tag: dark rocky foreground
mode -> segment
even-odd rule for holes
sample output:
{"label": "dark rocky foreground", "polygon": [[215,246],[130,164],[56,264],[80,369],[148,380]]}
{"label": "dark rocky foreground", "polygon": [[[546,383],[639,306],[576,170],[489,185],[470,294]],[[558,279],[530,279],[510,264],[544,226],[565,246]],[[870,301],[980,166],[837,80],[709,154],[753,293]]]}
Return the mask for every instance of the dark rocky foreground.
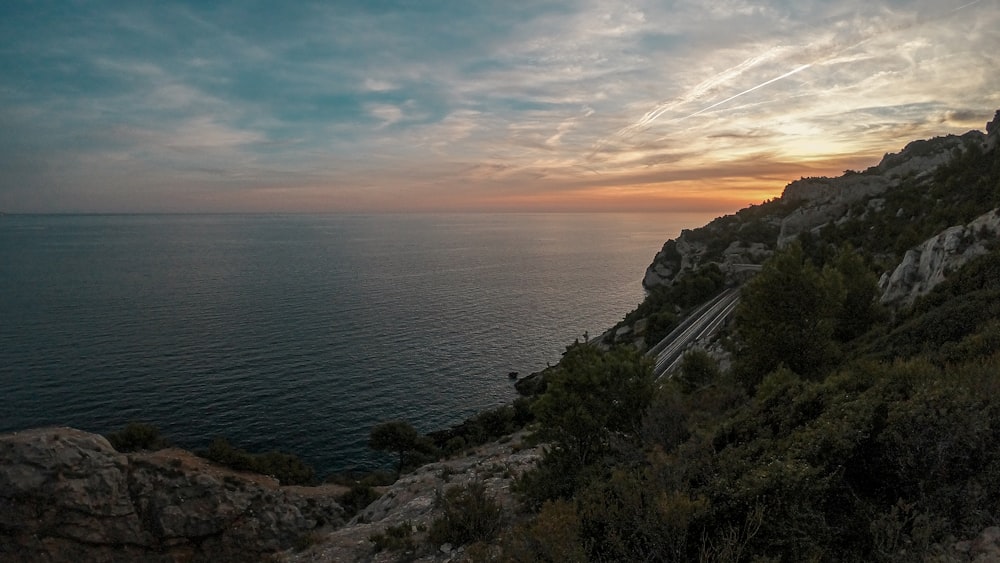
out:
{"label": "dark rocky foreground", "polygon": [[[15,561],[75,562],[320,561],[327,562],[462,561],[462,547],[427,545],[426,530],[442,511],[436,500],[443,490],[479,481],[506,509],[516,502],[510,491],[511,481],[538,462],[543,446],[524,447],[522,433],[476,449],[466,456],[425,465],[385,488],[381,497],[347,522],[337,500],[347,489],[334,485],[311,487],[280,486],[274,478],[222,468],[179,448],[127,454],[117,452],[104,437],[70,428],[44,428],[0,435],[0,562]],[[422,530],[414,534],[420,553],[376,550],[369,538],[404,524]]]}
{"label": "dark rocky foreground", "polygon": [[0,435],[0,561],[224,561],[253,560],[297,545],[303,538],[344,524],[343,511],[335,500],[338,491],[332,487],[303,488],[279,486],[273,478],[241,473],[212,465],[182,450],[120,454],[101,436],[69,428],[44,428]]}

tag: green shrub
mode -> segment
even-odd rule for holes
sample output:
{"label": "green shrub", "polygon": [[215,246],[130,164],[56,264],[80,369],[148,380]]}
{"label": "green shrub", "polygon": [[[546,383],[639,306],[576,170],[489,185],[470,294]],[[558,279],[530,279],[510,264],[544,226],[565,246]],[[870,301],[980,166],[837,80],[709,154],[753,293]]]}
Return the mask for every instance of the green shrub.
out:
{"label": "green shrub", "polygon": [[504,515],[501,505],[487,493],[485,485],[480,481],[475,481],[463,487],[453,487],[445,491],[438,499],[444,514],[432,522],[429,532],[429,540],[436,545],[450,543],[457,546],[464,545],[493,538],[500,530],[504,522]]}
{"label": "green shrub", "polygon": [[581,524],[573,502],[558,500],[544,503],[539,513],[529,522],[520,524],[502,539],[499,560],[514,563],[584,563],[588,560],[581,534]]}
{"label": "green shrub", "polygon": [[142,450],[157,450],[169,447],[169,443],[160,433],[159,429],[149,423],[135,422],[127,423],[125,428],[119,431],[110,433],[106,437],[113,447],[120,452],[132,452]]}
{"label": "green shrub", "polygon": [[276,477],[282,485],[313,485],[316,481],[315,470],[295,455],[281,452],[269,452],[262,454],[252,454],[242,449],[235,447],[223,438],[217,437],[211,443],[207,450],[197,452],[200,456],[230,468],[242,471],[248,471]]}
{"label": "green shrub", "polygon": [[381,497],[373,488],[365,485],[358,484],[353,486],[350,490],[337,499],[337,503],[343,508],[347,518],[350,518]]}
{"label": "green shrub", "polygon": [[697,534],[692,534],[692,523],[707,511],[708,505],[706,499],[683,492],[666,490],[656,487],[638,472],[618,469],[612,472],[610,478],[592,481],[577,497],[577,510],[580,520],[581,537],[587,538],[590,559],[596,561],[633,561],[644,560],[667,561],[686,561],[698,541]]}
{"label": "green shrub", "polygon": [[683,357],[679,373],[672,379],[676,379],[685,393],[690,393],[695,390],[717,380],[722,375],[716,360],[704,350],[696,348],[685,353]]}
{"label": "green shrub", "polygon": [[274,476],[284,485],[313,485],[316,480],[315,470],[295,455],[287,453],[273,451],[251,456],[251,470],[260,473]]}
{"label": "green shrub", "polygon": [[395,526],[389,526],[381,533],[371,535],[368,539],[374,546],[374,550],[378,552],[386,550],[400,552],[411,552],[415,551],[417,547],[413,535],[413,524],[407,521]]}
{"label": "green shrub", "polygon": [[532,409],[540,426],[540,434],[546,439],[552,440],[557,448],[577,459],[577,463],[582,466],[594,461],[609,447],[612,436],[618,439],[636,438],[639,433],[644,412],[651,399],[653,386],[651,361],[630,347],[615,348],[606,352],[589,345],[577,344],[568,348],[560,363],[560,369],[550,376],[546,392],[533,403]]}

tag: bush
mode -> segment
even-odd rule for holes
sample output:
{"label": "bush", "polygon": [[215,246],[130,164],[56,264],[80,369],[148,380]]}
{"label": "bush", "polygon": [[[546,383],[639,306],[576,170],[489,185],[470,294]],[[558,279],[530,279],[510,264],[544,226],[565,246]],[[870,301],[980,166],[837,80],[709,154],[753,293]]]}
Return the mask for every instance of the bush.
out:
{"label": "bush", "polygon": [[581,531],[580,519],[572,502],[559,500],[546,502],[536,517],[529,522],[518,526],[502,540],[500,560],[519,563],[543,562],[548,563],[581,563],[589,561],[580,535]]}
{"label": "bush", "polygon": [[680,368],[680,373],[675,377],[684,393],[690,393],[699,388],[718,380],[721,374],[717,361],[703,349],[693,349],[684,354]]}
{"label": "bush", "polygon": [[169,443],[160,433],[159,429],[150,424],[139,422],[131,422],[122,430],[108,434],[106,437],[113,447],[120,452],[132,452],[142,450],[157,450],[169,447]]}
{"label": "bush", "polygon": [[568,348],[560,364],[560,369],[551,375],[546,392],[533,403],[532,409],[540,425],[543,438],[552,439],[556,447],[576,458],[578,464],[582,466],[592,461],[609,447],[611,437],[621,438],[636,437],[640,429],[643,414],[651,399],[653,382],[651,362],[632,348],[617,348],[604,352],[592,346],[577,344]]}
{"label": "bush", "polygon": [[412,552],[416,551],[416,544],[413,537],[413,525],[409,520],[398,525],[388,527],[381,533],[374,534],[367,539],[374,544],[374,551],[379,552],[385,550],[393,551]]}
{"label": "bush", "polygon": [[670,491],[657,488],[641,475],[633,471],[615,470],[608,479],[594,480],[577,498],[577,510],[580,520],[581,536],[588,539],[588,551],[592,561],[635,561],[644,560],[667,561],[688,561],[688,552],[694,548],[696,537],[692,537],[691,526],[694,520],[702,516],[708,509],[708,503],[704,498],[692,496],[684,492]]}
{"label": "bush", "polygon": [[295,455],[287,453],[273,451],[251,456],[251,470],[256,472],[274,476],[284,485],[312,485],[316,482],[315,470]]}
{"label": "bush", "polygon": [[282,485],[314,485],[316,480],[315,470],[295,455],[281,452],[270,452],[263,454],[252,454],[242,449],[235,447],[223,438],[219,437],[212,442],[207,450],[197,452],[200,456],[235,470],[248,471],[272,476],[278,479]]}
{"label": "bush", "polygon": [[443,510],[443,515],[432,522],[429,533],[429,540],[436,545],[448,543],[458,546],[493,538],[500,530],[504,521],[503,510],[499,503],[487,493],[485,485],[480,481],[475,481],[466,486],[449,488],[438,500]]}

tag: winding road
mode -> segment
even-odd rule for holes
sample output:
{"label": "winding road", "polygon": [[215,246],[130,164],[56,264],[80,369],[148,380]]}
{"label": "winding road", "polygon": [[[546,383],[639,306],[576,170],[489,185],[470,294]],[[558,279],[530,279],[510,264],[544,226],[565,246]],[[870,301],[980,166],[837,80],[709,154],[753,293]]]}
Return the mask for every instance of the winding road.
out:
{"label": "winding road", "polygon": [[[693,343],[710,337],[727,321],[734,311],[740,296],[740,287],[724,289],[719,295],[705,303],[689,315],[672,331],[645,354],[655,358],[653,372],[654,378],[658,380],[665,375],[668,379],[679,366],[685,352]],[[761,270],[761,264],[731,264],[731,271],[738,271],[755,273]]]}

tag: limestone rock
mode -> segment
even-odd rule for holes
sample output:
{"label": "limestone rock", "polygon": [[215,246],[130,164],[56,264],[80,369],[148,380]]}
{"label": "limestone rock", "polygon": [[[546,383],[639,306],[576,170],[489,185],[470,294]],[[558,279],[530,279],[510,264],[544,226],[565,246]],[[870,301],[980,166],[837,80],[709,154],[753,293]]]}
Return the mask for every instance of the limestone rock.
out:
{"label": "limestone rock", "polygon": [[987,138],[984,144],[984,150],[996,149],[1000,143],[1000,110],[997,110],[993,120],[986,124]]}
{"label": "limestone rock", "polygon": [[802,204],[782,219],[780,232],[777,243],[780,248],[803,232],[808,231],[844,217],[846,212],[853,203],[874,197],[885,192],[892,185],[884,176],[876,175],[853,174],[835,178],[811,178],[799,180],[788,185],[785,189],[782,199]]}
{"label": "limestone rock", "polygon": [[913,141],[906,145],[903,150],[898,153],[885,155],[877,167],[878,171],[887,177],[901,177],[911,174],[921,177],[951,160],[956,149],[963,151],[967,144],[974,142],[985,143],[986,135],[979,131],[971,131],[960,136],[950,135],[924,140]]}
{"label": "limestone rock", "polygon": [[474,481],[482,481],[489,495],[493,497],[503,506],[511,506],[517,502],[510,489],[514,479],[537,464],[542,455],[542,446],[522,447],[523,431],[504,441],[482,446],[469,456],[428,464],[402,477],[385,491],[382,496],[355,516],[347,525],[318,538],[316,544],[303,552],[286,554],[287,560],[295,562],[321,562],[354,563],[377,561],[416,561],[426,563],[452,561],[461,546],[452,546],[452,550],[446,553],[437,546],[420,554],[407,555],[390,552],[373,553],[373,545],[368,538],[385,532],[387,528],[410,525],[417,544],[426,545],[426,531],[442,511],[435,499],[444,491],[451,487],[467,485]]}
{"label": "limestone rock", "polygon": [[987,125],[987,134],[977,131],[971,131],[960,136],[950,135],[927,140],[914,141],[908,144],[898,153],[885,155],[879,164],[862,173],[849,173],[837,178],[805,178],[791,183],[785,188],[781,200],[799,205],[782,220],[778,246],[783,246],[803,232],[815,229],[830,222],[843,218],[854,203],[875,198],[899,183],[901,178],[913,175],[917,178],[924,178],[940,166],[951,161],[956,151],[966,150],[969,145],[978,143],[985,151],[995,148],[999,137],[997,124],[1000,116]]}
{"label": "limestone rock", "polygon": [[994,136],[1000,134],[1000,110],[997,110],[994,116],[993,120],[986,124],[985,128],[989,136]]}
{"label": "limestone rock", "polygon": [[988,252],[986,242],[1000,236],[1000,209],[995,209],[977,218],[968,224],[951,227],[907,251],[899,265],[890,273],[884,274],[879,283],[882,294],[881,301],[886,304],[899,305],[910,305],[917,297],[927,293],[944,280],[949,272],[956,270],[974,258]]}
{"label": "limestone rock", "polygon": [[168,561],[251,560],[290,547],[299,537],[320,527],[343,523],[343,512],[332,494],[311,494],[301,490],[279,487],[273,479],[239,473],[215,466],[182,450],[126,454],[119,453],[101,436],[69,428],[42,428],[0,436],[0,560],[89,561]]}
{"label": "limestone rock", "polygon": [[949,550],[943,550],[943,556],[936,558],[936,560],[958,563],[992,563],[1000,561],[1000,527],[992,526],[985,529],[975,538],[957,542],[951,545]]}
{"label": "limestone rock", "polygon": [[663,263],[658,263],[654,261],[647,269],[642,283],[644,287],[649,288],[667,284],[673,277],[675,273],[674,269],[668,265]]}
{"label": "limestone rock", "polygon": [[101,543],[112,544],[152,545],[152,536],[145,532],[129,496],[127,457],[115,451],[104,437],[67,428],[58,428],[17,433],[0,438],[0,525],[0,547],[0,555],[8,555],[5,551],[10,547],[15,555],[23,548],[27,554],[40,553],[42,546],[31,540],[35,537],[57,543],[85,545]]}

